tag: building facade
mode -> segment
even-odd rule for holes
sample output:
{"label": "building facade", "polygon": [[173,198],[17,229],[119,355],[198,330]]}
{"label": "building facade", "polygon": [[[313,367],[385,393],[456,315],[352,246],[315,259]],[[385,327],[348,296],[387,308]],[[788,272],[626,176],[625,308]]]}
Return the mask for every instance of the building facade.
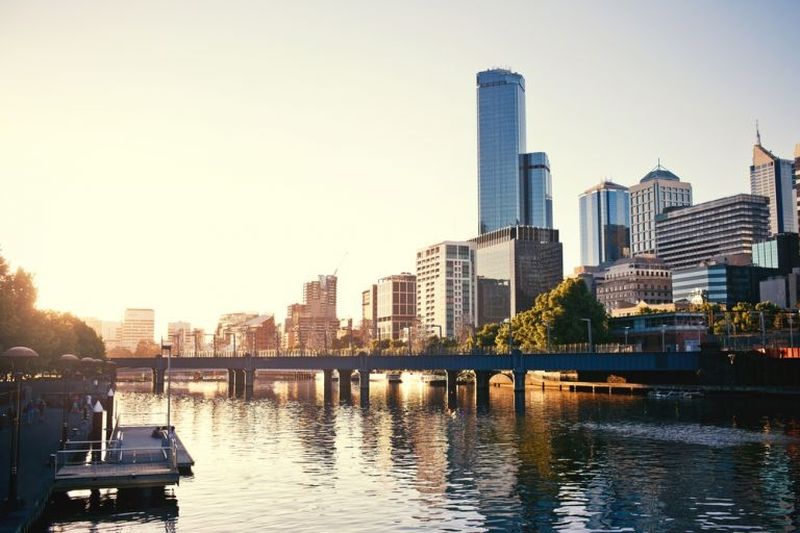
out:
{"label": "building facade", "polygon": [[752,249],[752,262],[754,266],[776,269],[784,274],[790,273],[794,268],[800,268],[800,236],[795,233],[776,234],[771,238],[765,241],[754,243]]}
{"label": "building facade", "polygon": [[629,188],[630,198],[630,237],[631,255],[648,254],[658,254],[656,243],[655,222],[656,216],[668,207],[692,206],[692,189],[689,183],[681,182],[679,177],[660,165],[660,161],[656,168],[643,177],[639,183]]}
{"label": "building facade", "polygon": [[134,352],[139,342],[143,340],[153,342],[154,340],[154,309],[132,308],[127,308],[124,313],[124,317],[122,323],[121,340],[120,345]]}
{"label": "building facade", "polygon": [[377,282],[377,338],[384,340],[397,340],[409,338],[416,322],[416,306],[417,302],[416,293],[417,286],[415,274],[403,273],[382,278]]}
{"label": "building facade", "polygon": [[597,284],[597,299],[609,311],[616,309],[634,306],[642,302],[649,304],[665,304],[673,302],[671,271],[664,261],[652,255],[641,255],[631,258],[624,258],[617,261],[606,269],[603,279]]}
{"label": "building facade", "polygon": [[789,232],[797,233],[797,197],[793,186],[792,167],[792,162],[777,157],[761,145],[759,134],[757,143],[753,149],[753,158],[750,170],[751,193],[769,198],[769,229],[771,235]]}
{"label": "building facade", "polygon": [[563,248],[557,230],[527,226],[512,226],[481,235],[471,241],[475,245],[476,255],[478,302],[478,325],[495,322],[500,322],[532,307],[537,296],[555,287],[563,279]]}
{"label": "building facade", "polygon": [[303,289],[303,303],[288,306],[284,327],[286,338],[286,346],[290,349],[328,350],[333,346],[333,340],[337,338],[337,333],[339,326],[336,309],[337,303],[337,277],[333,275],[320,275],[317,280],[305,283]]}
{"label": "building facade", "polygon": [[596,266],[610,263],[629,255],[630,225],[630,196],[627,188],[609,181],[604,181],[582,193],[579,197],[580,236],[581,244],[581,264],[585,266]]}
{"label": "building facade", "polygon": [[549,229],[553,227],[552,194],[552,181],[548,156],[543,152],[520,154],[520,174],[523,185],[523,224],[536,227]]}
{"label": "building facade", "polygon": [[702,301],[724,305],[730,307],[740,302],[758,303],[760,299],[759,285],[761,281],[778,274],[776,270],[750,266],[733,265],[721,262],[713,262],[691,268],[673,272],[673,301]]}
{"label": "building facade", "polygon": [[369,289],[362,291],[362,319],[360,328],[364,335],[366,341],[377,338],[377,284],[372,284]]}
{"label": "building facade", "polygon": [[754,243],[765,240],[769,237],[768,216],[768,201],[765,197],[745,194],[740,194],[687,207],[668,209],[656,218],[656,236],[658,255],[674,270],[696,267],[701,262],[721,256],[730,256],[738,254],[750,254]]}
{"label": "building facade", "polygon": [[450,338],[460,338],[469,334],[476,323],[476,304],[475,243],[463,241],[446,241],[418,250],[416,257],[417,302],[417,318],[425,335],[439,335]]}
{"label": "building facade", "polygon": [[522,223],[524,216],[522,182],[520,178],[520,154],[525,154],[526,138],[525,107],[525,81],[521,75],[507,70],[495,69],[477,73],[478,153],[478,187],[479,233],[489,232],[503,227]]}

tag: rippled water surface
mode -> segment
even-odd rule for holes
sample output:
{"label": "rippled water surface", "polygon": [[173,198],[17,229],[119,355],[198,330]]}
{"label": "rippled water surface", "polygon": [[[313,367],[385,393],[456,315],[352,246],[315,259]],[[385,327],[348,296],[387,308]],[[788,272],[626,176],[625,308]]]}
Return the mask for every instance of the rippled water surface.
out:
{"label": "rippled water surface", "polygon": [[[196,461],[195,474],[164,494],[129,497],[108,493],[95,500],[81,493],[47,510],[50,531],[383,531],[533,531],[560,530],[651,531],[793,531],[800,528],[800,409],[798,400],[737,399],[651,400],[639,397],[528,390],[524,412],[515,411],[513,390],[492,386],[489,405],[477,407],[472,386],[459,387],[457,408],[448,410],[445,389],[415,382],[396,385],[373,382],[369,406],[361,408],[355,384],[352,403],[324,402],[321,381],[259,381],[254,400],[228,399],[225,383],[181,383],[173,387],[172,416],[177,431]],[[165,400],[134,384],[121,384],[117,408],[124,413],[166,412]]]}

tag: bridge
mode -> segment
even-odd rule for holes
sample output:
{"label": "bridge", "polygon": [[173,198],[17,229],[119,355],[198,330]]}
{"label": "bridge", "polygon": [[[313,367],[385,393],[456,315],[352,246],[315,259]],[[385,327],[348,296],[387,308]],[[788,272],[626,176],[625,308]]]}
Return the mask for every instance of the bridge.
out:
{"label": "bridge", "polygon": [[[390,371],[444,371],[447,376],[448,396],[455,396],[457,376],[464,371],[474,371],[478,396],[487,393],[491,376],[500,372],[510,372],[515,392],[523,393],[525,389],[525,377],[528,371],[574,371],[622,374],[631,373],[665,373],[696,372],[700,367],[700,352],[595,353],[555,354],[524,354],[516,352],[504,355],[446,354],[412,355],[334,355],[294,356],[280,355],[265,357],[172,357],[169,362],[171,370],[227,370],[229,390],[238,396],[251,397],[257,370],[293,370],[322,371],[326,398],[331,394],[333,369],[339,373],[339,395],[342,400],[350,397],[350,381],[353,371],[359,371],[359,383],[362,401],[369,395],[369,374],[375,370]],[[117,368],[148,368],[153,371],[153,392],[163,392],[168,360],[162,357],[147,358],[114,358]]]}

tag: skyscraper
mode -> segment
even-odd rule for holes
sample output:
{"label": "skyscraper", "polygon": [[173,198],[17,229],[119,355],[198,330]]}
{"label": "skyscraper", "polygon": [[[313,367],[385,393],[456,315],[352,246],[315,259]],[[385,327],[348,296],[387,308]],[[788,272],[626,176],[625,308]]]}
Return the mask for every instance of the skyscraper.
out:
{"label": "skyscraper", "polygon": [[476,247],[478,325],[494,322],[500,322],[532,307],[535,299],[538,295],[555,287],[562,280],[563,268],[563,252],[558,230],[525,226],[512,226],[481,235],[472,240]]}
{"label": "skyscraper", "polygon": [[525,93],[525,81],[521,75],[507,70],[495,69],[477,73],[478,125],[478,180],[479,234],[505,227],[524,223],[523,182],[520,175],[520,155],[526,152]]}
{"label": "skyscraper", "polygon": [[134,352],[139,342],[143,340],[153,342],[154,334],[154,309],[145,309],[129,308],[125,310],[122,326],[122,330],[121,345]]}
{"label": "skyscraper", "polygon": [[630,198],[630,233],[631,255],[648,254],[657,254],[655,227],[655,217],[661,214],[665,207],[686,206],[692,206],[692,189],[689,183],[681,182],[680,178],[662,166],[659,161],[657,167],[642,178],[639,183],[629,188]]}
{"label": "skyscraper", "polygon": [[549,229],[553,228],[552,195],[552,185],[549,161],[546,153],[542,152],[520,154],[520,174],[523,185],[523,219],[525,225]]}
{"label": "skyscraper", "polygon": [[604,181],[579,195],[579,207],[581,246],[581,264],[585,266],[595,266],[613,262],[628,255],[630,232],[630,196],[627,188],[609,181]]}
{"label": "skyscraper", "polygon": [[794,187],[796,200],[797,210],[797,222],[798,231],[800,231],[800,194],[798,194],[798,187],[800,187],[800,143],[795,145],[794,158]]}
{"label": "skyscraper", "polygon": [[796,195],[792,182],[792,161],[780,159],[761,145],[760,133],[757,132],[757,141],[753,149],[753,162],[750,168],[751,194],[763,196],[769,198],[769,226],[771,235],[788,232],[797,233],[797,218]]}
{"label": "skyscraper", "polygon": [[284,323],[286,339],[286,344],[289,349],[330,349],[336,336],[339,324],[336,313],[337,297],[337,277],[333,275],[320,275],[317,280],[305,283],[303,289],[303,304],[291,304],[287,309],[287,317]]}

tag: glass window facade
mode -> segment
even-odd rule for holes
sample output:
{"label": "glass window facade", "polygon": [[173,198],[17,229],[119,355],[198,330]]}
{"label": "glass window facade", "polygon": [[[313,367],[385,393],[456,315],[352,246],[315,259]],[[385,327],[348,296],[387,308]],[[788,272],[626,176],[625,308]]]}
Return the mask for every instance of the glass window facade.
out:
{"label": "glass window facade", "polygon": [[596,266],[613,262],[627,255],[629,247],[630,227],[630,197],[627,188],[610,182],[605,182],[584,192],[579,198],[579,209],[581,240],[581,264],[585,266]]}
{"label": "glass window facade", "polygon": [[478,111],[478,175],[479,233],[484,233],[504,227],[522,223],[524,216],[523,194],[519,158],[525,151],[525,82],[521,75],[505,70],[497,69],[477,73]]}
{"label": "glass window facade", "polygon": [[523,191],[523,224],[531,226],[549,229],[553,227],[552,212],[552,182],[549,162],[546,152],[535,152],[520,155],[520,173],[522,177]]}

